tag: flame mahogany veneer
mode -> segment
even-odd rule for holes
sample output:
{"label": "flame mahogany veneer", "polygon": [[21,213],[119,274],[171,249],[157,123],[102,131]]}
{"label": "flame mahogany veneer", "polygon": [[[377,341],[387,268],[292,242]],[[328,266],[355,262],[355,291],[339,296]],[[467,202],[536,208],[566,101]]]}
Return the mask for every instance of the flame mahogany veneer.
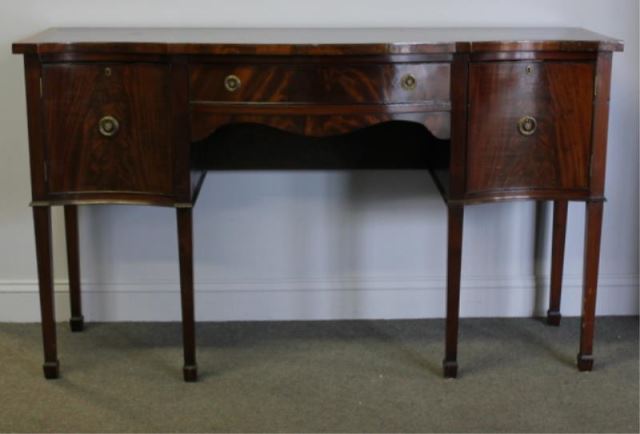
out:
{"label": "flame mahogany veneer", "polygon": [[563,28],[333,29],[265,29],[55,28],[13,44],[13,52],[24,55],[33,207],[45,358],[45,378],[59,377],[53,303],[50,206],[64,205],[73,331],[83,330],[81,301],[77,217],[77,205],[109,203],[161,205],[177,208],[184,348],[184,380],[197,380],[193,288],[192,209],[207,170],[266,168],[429,168],[448,206],[447,311],[444,376],[456,377],[463,213],[465,205],[496,200],[529,199],[554,201],[550,308],[547,322],[559,325],[567,200],[586,201],[584,285],[578,369],[592,369],[592,347],[603,201],[612,52],[622,50],[622,42],[581,29]]}

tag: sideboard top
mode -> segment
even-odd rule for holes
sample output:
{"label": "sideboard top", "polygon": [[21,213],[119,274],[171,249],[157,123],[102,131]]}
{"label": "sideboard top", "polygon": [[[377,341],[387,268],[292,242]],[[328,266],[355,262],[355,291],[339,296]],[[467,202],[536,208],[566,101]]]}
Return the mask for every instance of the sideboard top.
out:
{"label": "sideboard top", "polygon": [[581,28],[494,28],[242,28],[52,28],[13,44],[13,54],[46,54],[79,52],[161,54],[253,54],[276,55],[369,55],[500,51],[622,51],[623,42]]}

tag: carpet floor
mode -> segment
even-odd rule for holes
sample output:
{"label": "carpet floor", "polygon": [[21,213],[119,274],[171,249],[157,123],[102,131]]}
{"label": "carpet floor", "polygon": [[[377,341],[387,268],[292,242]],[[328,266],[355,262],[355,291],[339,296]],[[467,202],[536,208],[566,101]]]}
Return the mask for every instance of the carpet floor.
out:
{"label": "carpet floor", "polygon": [[42,378],[40,329],[38,324],[0,324],[0,431],[5,432],[639,432],[639,406],[638,317],[604,317],[597,320],[594,372],[579,374],[574,365],[580,325],[576,318],[563,318],[560,328],[547,326],[539,319],[464,319],[460,324],[459,379],[447,381],[440,376],[443,350],[443,320],[286,322],[204,323],[197,325],[200,382],[185,385],[181,378],[181,332],[177,323],[89,323],[84,333],[70,333],[65,323],[58,326],[58,344],[62,378],[48,382]]}

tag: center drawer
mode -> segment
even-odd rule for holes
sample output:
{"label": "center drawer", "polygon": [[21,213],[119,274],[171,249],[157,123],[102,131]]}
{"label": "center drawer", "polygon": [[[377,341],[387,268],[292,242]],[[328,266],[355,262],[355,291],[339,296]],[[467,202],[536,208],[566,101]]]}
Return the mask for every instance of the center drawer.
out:
{"label": "center drawer", "polygon": [[361,64],[343,65],[309,63],[291,64],[219,64],[191,65],[190,70],[190,97],[192,102],[275,103],[360,104],[415,103],[426,101],[449,101],[450,64],[446,63]]}

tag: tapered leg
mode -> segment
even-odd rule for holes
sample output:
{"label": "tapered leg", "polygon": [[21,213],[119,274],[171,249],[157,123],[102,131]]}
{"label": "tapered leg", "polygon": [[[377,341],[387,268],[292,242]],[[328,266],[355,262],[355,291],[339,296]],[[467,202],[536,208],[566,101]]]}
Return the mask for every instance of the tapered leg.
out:
{"label": "tapered leg", "polygon": [[554,201],[553,224],[552,247],[551,277],[550,284],[550,295],[549,308],[547,312],[547,324],[557,326],[560,324],[561,317],[560,310],[563,272],[565,241],[568,203],[565,199]]}
{"label": "tapered leg", "polygon": [[195,349],[195,329],[194,306],[193,263],[192,220],[192,208],[178,208],[177,213],[180,275],[182,316],[184,356],[184,369],[183,367],[184,380],[190,382],[197,380],[197,369]]}
{"label": "tapered leg", "polygon": [[41,323],[43,339],[44,353],[44,363],[43,367],[45,378],[50,379],[58,378],[59,374],[59,363],[57,357],[57,352],[54,305],[53,271],[52,267],[51,238],[51,216],[50,207],[33,207],[33,213],[35,233],[37,268],[39,283],[39,291],[41,311]]}
{"label": "tapered leg", "polygon": [[445,358],[443,362],[443,370],[445,378],[455,378],[457,375],[457,348],[459,313],[460,285],[463,223],[463,205],[449,205],[448,210],[448,238],[447,269],[447,301],[445,353]]}
{"label": "tapered leg", "polygon": [[603,203],[600,201],[596,202],[587,202],[586,207],[585,240],[584,246],[585,250],[584,255],[583,291],[580,344],[580,350],[577,359],[577,363],[579,371],[591,371],[593,364],[593,342],[597,287],[601,231],[603,212]]}
{"label": "tapered leg", "polygon": [[73,205],[68,205],[64,207],[65,226],[67,249],[67,256],[70,296],[71,314],[70,323],[70,327],[73,332],[78,332],[83,330],[84,326],[84,318],[82,314],[80,278],[78,228],[77,206]]}

